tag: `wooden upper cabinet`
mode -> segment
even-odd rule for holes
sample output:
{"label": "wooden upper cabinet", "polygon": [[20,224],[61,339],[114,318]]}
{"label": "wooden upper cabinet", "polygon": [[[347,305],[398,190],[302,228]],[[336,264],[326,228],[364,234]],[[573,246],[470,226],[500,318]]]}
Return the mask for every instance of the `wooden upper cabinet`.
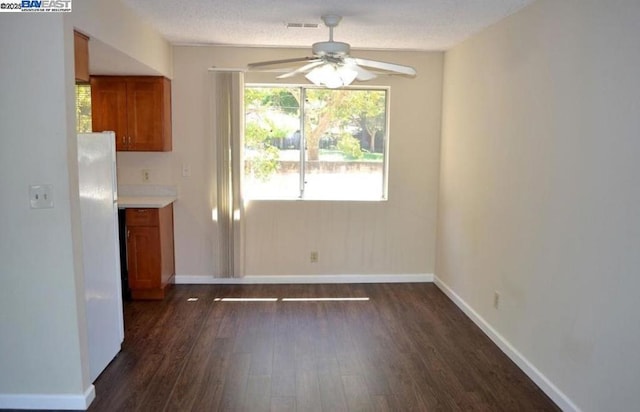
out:
{"label": "wooden upper cabinet", "polygon": [[146,76],[92,76],[91,81],[92,107],[92,121],[93,131],[97,132],[110,130],[116,132],[116,151],[172,151],[171,122],[171,89],[170,81],[164,77]]}
{"label": "wooden upper cabinet", "polygon": [[91,84],[92,131],[114,131],[116,135],[116,150],[121,151],[127,150],[128,123],[127,108],[127,83],[118,78],[99,77],[92,77]]}
{"label": "wooden upper cabinet", "polygon": [[74,31],[74,53],[75,81],[81,83],[85,83],[90,81],[89,68],[89,49],[88,44],[89,38],[83,34],[76,31]]}

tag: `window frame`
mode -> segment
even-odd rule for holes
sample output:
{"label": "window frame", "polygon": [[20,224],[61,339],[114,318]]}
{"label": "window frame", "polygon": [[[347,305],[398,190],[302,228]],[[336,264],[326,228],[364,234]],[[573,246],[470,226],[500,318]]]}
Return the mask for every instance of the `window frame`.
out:
{"label": "window frame", "polygon": [[[337,90],[309,84],[249,82],[244,84],[244,89],[251,88],[276,88],[299,89],[301,105],[299,118],[300,122],[300,147],[305,149],[300,149],[300,157],[298,161],[300,169],[298,173],[299,177],[298,192],[297,197],[249,197],[241,183],[241,189],[244,201],[293,201],[316,202],[386,202],[389,198],[388,190],[389,168],[389,152],[391,115],[390,111],[391,87],[383,85],[364,86],[360,85],[343,87],[338,90],[384,91],[385,95],[385,111],[383,143],[383,155],[381,179],[381,193],[379,198],[364,198],[360,199],[354,198],[346,199],[329,197],[325,198],[308,198],[304,196],[306,181],[306,160],[306,152],[305,113],[304,108],[306,91],[311,89],[330,90]],[[241,164],[245,165],[244,150],[244,130],[245,120],[243,126],[242,140],[240,145],[242,149],[241,156]],[[240,181],[244,181],[244,166],[241,167],[243,177]],[[246,119],[246,110],[243,105],[243,114]]]}

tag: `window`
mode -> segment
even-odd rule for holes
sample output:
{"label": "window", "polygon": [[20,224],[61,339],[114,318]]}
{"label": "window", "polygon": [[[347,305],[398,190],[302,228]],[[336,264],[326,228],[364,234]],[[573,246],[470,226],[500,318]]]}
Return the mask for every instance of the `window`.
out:
{"label": "window", "polygon": [[387,132],[387,113],[388,89],[326,89],[307,87],[279,87],[248,85],[245,89],[245,117],[243,194],[246,199],[302,199],[325,200],[382,200],[386,198]]}
{"label": "window", "polygon": [[77,123],[76,128],[78,133],[87,133],[92,131],[91,104],[91,88],[89,84],[76,84],[75,88],[76,90],[76,121]]}

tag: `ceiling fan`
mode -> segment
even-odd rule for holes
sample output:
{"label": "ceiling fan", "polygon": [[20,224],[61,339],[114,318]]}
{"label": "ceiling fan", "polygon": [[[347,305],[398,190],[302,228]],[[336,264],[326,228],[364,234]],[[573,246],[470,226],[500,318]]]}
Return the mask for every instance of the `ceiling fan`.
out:
{"label": "ceiling fan", "polygon": [[313,56],[252,63],[248,65],[248,70],[261,70],[271,66],[293,63],[306,62],[303,66],[289,71],[276,77],[280,79],[288,78],[303,73],[307,79],[318,86],[324,86],[328,88],[337,88],[351,84],[354,80],[367,81],[372,79],[383,73],[396,75],[415,76],[416,72],[413,67],[391,63],[354,57],[350,56],[350,44],[333,40],[333,30],[341,20],[342,16],[332,15],[326,15],[321,18],[330,31],[329,41],[317,42],[312,45]]}

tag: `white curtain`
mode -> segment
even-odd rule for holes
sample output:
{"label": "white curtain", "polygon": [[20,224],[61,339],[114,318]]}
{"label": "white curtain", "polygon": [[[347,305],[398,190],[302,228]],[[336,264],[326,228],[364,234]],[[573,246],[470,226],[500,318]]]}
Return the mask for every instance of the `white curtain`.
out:
{"label": "white curtain", "polygon": [[216,165],[214,169],[216,188],[214,219],[217,223],[214,257],[217,261],[217,277],[241,277],[243,273],[243,244],[242,240],[243,226],[243,211],[240,187],[241,177],[241,148],[244,118],[243,102],[244,98],[244,73],[237,71],[211,70],[212,82],[212,99],[213,131],[215,158]]}

